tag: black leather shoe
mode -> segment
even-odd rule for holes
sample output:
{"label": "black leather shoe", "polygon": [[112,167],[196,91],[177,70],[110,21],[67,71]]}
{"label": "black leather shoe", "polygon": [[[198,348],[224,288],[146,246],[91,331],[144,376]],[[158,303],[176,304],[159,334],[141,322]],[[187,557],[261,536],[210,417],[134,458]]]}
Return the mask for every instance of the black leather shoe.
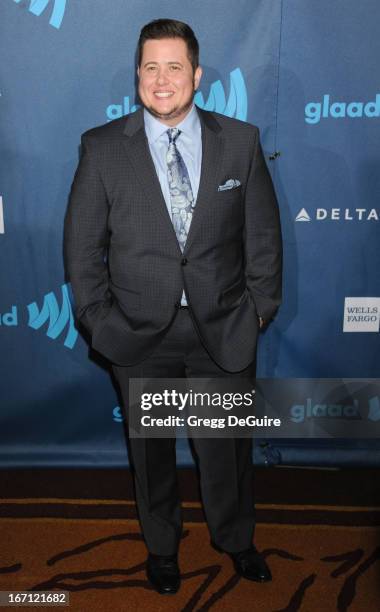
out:
{"label": "black leather shoe", "polygon": [[168,557],[149,554],[147,559],[146,572],[148,580],[157,592],[161,594],[173,594],[177,592],[180,586],[180,575],[178,563],[176,555]]}
{"label": "black leather shoe", "polygon": [[233,560],[236,572],[241,576],[249,580],[260,582],[267,582],[272,580],[271,572],[263,557],[253,545],[250,549],[236,553],[228,553],[232,560]]}

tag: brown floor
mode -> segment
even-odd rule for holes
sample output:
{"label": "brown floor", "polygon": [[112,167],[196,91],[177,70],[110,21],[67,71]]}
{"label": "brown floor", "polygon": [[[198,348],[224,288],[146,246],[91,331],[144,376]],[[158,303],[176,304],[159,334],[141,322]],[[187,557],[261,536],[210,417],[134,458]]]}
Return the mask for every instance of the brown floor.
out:
{"label": "brown floor", "polygon": [[267,584],[257,584],[240,579],[234,573],[230,559],[212,549],[199,501],[196,475],[193,470],[179,470],[179,476],[184,508],[185,525],[180,551],[182,587],[176,596],[160,596],[152,590],[146,579],[144,568],[146,552],[136,519],[131,478],[129,472],[118,470],[21,470],[0,472],[0,591],[17,590],[67,590],[70,596],[69,610],[81,612],[157,611],[164,610],[172,611],[285,612],[380,612],[380,514],[378,470],[318,470],[287,468],[256,469],[254,480],[257,503],[256,543],[272,569],[273,581]]}

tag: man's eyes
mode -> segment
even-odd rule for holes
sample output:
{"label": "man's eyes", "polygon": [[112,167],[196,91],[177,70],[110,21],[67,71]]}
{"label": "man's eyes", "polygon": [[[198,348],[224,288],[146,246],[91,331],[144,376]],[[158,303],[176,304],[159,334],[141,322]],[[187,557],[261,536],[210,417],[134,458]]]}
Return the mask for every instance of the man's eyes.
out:
{"label": "man's eyes", "polygon": [[[172,72],[180,71],[181,70],[181,66],[179,65],[170,65],[168,69]],[[146,71],[152,73],[157,71],[158,67],[153,65],[151,65],[146,67]]]}

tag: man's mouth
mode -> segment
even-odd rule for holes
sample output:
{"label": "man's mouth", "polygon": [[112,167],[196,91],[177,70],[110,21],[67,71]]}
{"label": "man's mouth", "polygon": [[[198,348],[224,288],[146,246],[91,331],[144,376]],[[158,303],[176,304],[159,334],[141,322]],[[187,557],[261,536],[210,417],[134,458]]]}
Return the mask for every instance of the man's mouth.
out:
{"label": "man's mouth", "polygon": [[157,97],[162,99],[172,97],[174,94],[174,92],[158,91],[159,92],[154,92],[154,95]]}

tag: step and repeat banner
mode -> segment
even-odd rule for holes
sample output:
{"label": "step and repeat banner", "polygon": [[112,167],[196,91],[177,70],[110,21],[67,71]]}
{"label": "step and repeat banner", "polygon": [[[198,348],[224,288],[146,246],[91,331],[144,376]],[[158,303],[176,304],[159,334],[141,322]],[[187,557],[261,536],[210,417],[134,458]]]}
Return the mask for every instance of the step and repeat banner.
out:
{"label": "step and repeat banner", "polygon": [[[140,28],[154,18],[169,17],[189,22],[198,37],[204,74],[195,100],[198,106],[259,125],[264,152],[279,200],[284,242],[284,300],[276,319],[260,337],[258,376],[276,379],[378,379],[380,372],[380,292],[379,189],[380,93],[378,75],[380,4],[375,0],[354,1],[256,0],[164,1],[145,0],[2,0],[0,8],[0,159],[0,377],[0,466],[125,466],[128,459],[120,400],[105,361],[93,353],[75,326],[71,289],[63,267],[63,224],[71,182],[78,162],[80,136],[83,131],[133,112],[137,108],[135,52]],[[254,460],[259,464],[379,464],[380,446],[375,438],[298,437],[257,440]],[[337,401],[314,404],[310,388],[305,384],[296,405],[309,406],[308,418],[350,419],[355,399],[344,393],[336,410]],[[356,417],[375,427],[380,418],[380,397],[370,383]],[[179,464],[189,464],[192,460],[186,440],[178,441]]]}

